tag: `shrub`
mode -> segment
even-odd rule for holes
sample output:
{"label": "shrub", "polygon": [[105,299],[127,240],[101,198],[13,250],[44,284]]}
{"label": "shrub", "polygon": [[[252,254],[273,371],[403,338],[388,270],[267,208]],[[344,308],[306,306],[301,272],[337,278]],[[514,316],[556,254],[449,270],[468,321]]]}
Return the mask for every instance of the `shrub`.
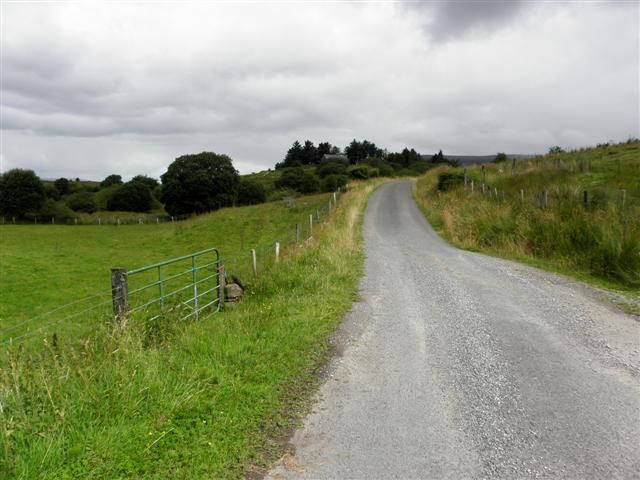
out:
{"label": "shrub", "polygon": [[263,185],[255,181],[243,179],[241,179],[239,185],[238,190],[237,205],[241,206],[244,205],[250,205],[262,203],[266,202],[266,191]]}
{"label": "shrub", "polygon": [[366,165],[356,165],[349,168],[348,171],[350,178],[357,179],[366,179],[370,178],[372,169]]}
{"label": "shrub", "polygon": [[107,203],[107,209],[111,211],[122,211],[145,212],[151,209],[153,202],[150,190],[144,183],[138,182],[128,182],[113,192]]}
{"label": "shrub", "polygon": [[43,205],[38,213],[38,217],[42,217],[45,219],[53,217],[55,218],[57,222],[64,222],[73,218],[76,216],[73,210],[70,209],[64,202],[60,201],[55,201],[51,199],[47,199]]}
{"label": "shrub", "polygon": [[74,211],[92,213],[97,210],[97,205],[95,200],[94,195],[89,192],[85,191],[81,191],[70,195],[65,198],[65,203],[68,207]]}
{"label": "shrub", "polygon": [[326,177],[330,175],[341,175],[345,174],[347,170],[347,166],[346,162],[335,161],[331,161],[325,162],[319,165],[316,170],[317,175],[322,178]]}
{"label": "shrub", "polygon": [[437,188],[440,191],[446,191],[451,190],[463,184],[464,182],[464,174],[460,172],[443,172],[438,175],[438,179]]}
{"label": "shrub", "polygon": [[327,192],[333,192],[347,185],[348,181],[348,177],[345,175],[329,175],[322,180],[322,191]]}
{"label": "shrub", "polygon": [[316,175],[306,171],[300,167],[295,167],[284,171],[282,175],[275,183],[276,188],[290,188],[305,194],[314,193],[320,190],[320,182]]}

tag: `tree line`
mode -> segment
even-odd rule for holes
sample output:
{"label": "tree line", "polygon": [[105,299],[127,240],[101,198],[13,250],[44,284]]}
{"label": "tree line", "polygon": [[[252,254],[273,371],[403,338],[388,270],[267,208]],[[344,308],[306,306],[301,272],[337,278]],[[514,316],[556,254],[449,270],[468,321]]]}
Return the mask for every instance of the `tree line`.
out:
{"label": "tree line", "polygon": [[[229,156],[210,152],[179,156],[171,163],[159,181],[146,175],[137,175],[125,183],[121,175],[110,174],[100,182],[86,182],[64,178],[43,182],[32,170],[14,169],[0,175],[0,214],[21,219],[37,217],[73,218],[80,212],[112,211],[145,212],[165,210],[170,216],[209,212],[223,207],[255,204],[267,201],[267,192],[263,184],[254,180],[240,177]],[[434,165],[450,163],[441,151],[427,159],[413,149],[404,148],[401,152],[390,153],[367,140],[359,141],[354,139],[343,151],[329,142],[320,142],[317,146],[308,139],[302,143],[296,140],[288,150],[283,160],[275,165],[277,176],[273,185],[277,194],[329,192],[345,186],[350,179],[365,179],[378,176],[419,175]]]}

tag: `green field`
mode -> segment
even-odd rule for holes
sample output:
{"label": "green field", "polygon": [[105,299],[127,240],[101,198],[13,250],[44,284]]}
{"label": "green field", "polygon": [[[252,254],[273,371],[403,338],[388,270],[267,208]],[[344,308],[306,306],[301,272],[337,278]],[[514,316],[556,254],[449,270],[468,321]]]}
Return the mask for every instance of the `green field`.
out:
{"label": "green field", "polygon": [[579,278],[609,288],[628,291],[637,297],[640,284],[640,141],[631,141],[626,143],[542,156],[530,160],[515,162],[515,169],[511,161],[486,165],[467,168],[467,187],[465,189],[463,169],[440,168],[429,172],[417,181],[414,191],[417,200],[432,224],[448,241],[459,247],[514,259]]}
{"label": "green field", "polygon": [[[291,206],[276,202],[250,207],[225,209],[181,222],[160,224],[108,225],[77,225],[70,226],[48,225],[0,225],[0,290],[2,297],[0,304],[0,341],[26,333],[49,323],[62,321],[54,327],[60,332],[72,327],[75,335],[83,326],[90,326],[95,317],[88,313],[65,323],[64,318],[92,308],[100,303],[99,316],[109,309],[110,287],[110,268],[121,267],[128,270],[213,247],[219,248],[228,270],[246,280],[250,280],[250,249],[257,248],[259,269],[268,260],[272,259],[275,242],[290,243],[295,240],[295,223],[301,224],[301,239],[309,235],[309,213],[315,216],[319,208],[326,215],[330,194],[297,198]],[[15,328],[3,336],[3,331],[38,316],[22,328]],[[67,307],[59,308],[71,302],[77,302]]]}
{"label": "green field", "polygon": [[[28,349],[9,345],[0,365],[0,478],[55,479],[78,478],[241,478],[251,472],[259,472],[283,454],[279,439],[295,425],[319,379],[316,372],[330,352],[326,339],[353,302],[363,265],[361,222],[366,201],[376,184],[359,184],[343,195],[327,222],[314,231],[314,240],[298,247],[285,249],[282,262],[254,279],[243,301],[222,313],[197,322],[180,322],[168,317],[152,328],[142,323],[129,323],[123,331],[103,324],[80,338],[62,338],[54,345],[50,338]],[[277,204],[225,211],[179,226],[152,230],[144,240],[138,238],[139,249],[117,259],[137,265],[201,247],[202,237],[226,245],[227,250],[242,254],[251,243],[274,241],[294,219],[326,201],[326,196],[307,198],[296,214]],[[111,264],[112,258],[108,253],[97,255],[94,247],[101,245],[102,229],[89,229],[93,249],[85,246],[93,265]],[[111,252],[117,252],[123,239],[133,241],[147,229],[132,229],[125,235],[111,230]],[[77,241],[65,263],[84,252]],[[44,232],[38,241],[38,245],[48,245]],[[15,230],[24,240],[29,230]],[[157,255],[140,256],[153,247]],[[244,224],[245,240],[236,233]],[[96,282],[105,282],[101,274],[95,275]],[[22,304],[12,300],[13,309]]]}

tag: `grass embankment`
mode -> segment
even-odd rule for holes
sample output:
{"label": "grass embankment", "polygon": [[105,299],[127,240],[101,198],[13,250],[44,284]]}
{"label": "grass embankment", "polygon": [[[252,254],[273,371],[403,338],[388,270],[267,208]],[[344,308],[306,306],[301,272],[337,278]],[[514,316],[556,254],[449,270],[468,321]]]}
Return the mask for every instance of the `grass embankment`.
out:
{"label": "grass embankment", "polygon": [[[45,342],[40,349],[9,348],[9,361],[0,365],[0,478],[236,478],[275,459],[280,449],[269,440],[293,425],[299,401],[316,381],[312,372],[327,355],[326,339],[353,301],[363,266],[360,227],[365,202],[374,184],[359,185],[343,196],[329,223],[316,230],[313,243],[284,251],[285,260],[254,281],[243,301],[226,312],[199,322],[164,322],[151,331],[133,322],[124,331],[110,330],[105,326],[79,341]],[[172,253],[170,239],[190,237],[201,238],[197,231],[208,220],[204,219],[182,232],[167,232],[167,244],[148,241],[161,257]],[[236,210],[235,216],[241,223],[242,215]]]}
{"label": "grass embankment", "polygon": [[[449,241],[456,246],[517,260],[550,270],[576,277],[606,288],[627,291],[637,298],[640,285],[640,143],[636,142],[539,157],[528,161],[518,161],[512,173],[510,162],[486,165],[483,179],[481,167],[468,168],[469,183],[465,190],[462,169],[435,169],[419,179],[414,188],[416,198],[432,225]],[[438,193],[438,178],[448,180]],[[585,190],[588,194],[586,206],[584,195]],[[471,193],[471,179],[475,184]],[[482,193],[483,182],[486,193]]]}
{"label": "grass embankment", "polygon": [[[100,315],[109,310],[110,287],[110,268],[117,267],[132,269],[212,247],[219,248],[230,272],[247,281],[250,270],[250,249],[258,248],[258,266],[262,270],[265,260],[272,258],[274,242],[285,244],[295,239],[295,223],[301,224],[303,239],[309,234],[308,215],[327,208],[330,194],[297,198],[291,207],[279,202],[240,208],[229,208],[181,222],[163,224],[123,225],[119,226],[109,225],[8,225],[0,226],[0,344],[10,336],[15,337],[45,324],[55,322],[103,303],[105,307],[94,313]],[[85,326],[93,327],[96,317],[88,314],[54,326],[60,334],[72,327],[74,335]],[[43,315],[22,327],[3,333],[9,328],[39,315]],[[48,314],[53,309],[84,298],[88,299]]]}

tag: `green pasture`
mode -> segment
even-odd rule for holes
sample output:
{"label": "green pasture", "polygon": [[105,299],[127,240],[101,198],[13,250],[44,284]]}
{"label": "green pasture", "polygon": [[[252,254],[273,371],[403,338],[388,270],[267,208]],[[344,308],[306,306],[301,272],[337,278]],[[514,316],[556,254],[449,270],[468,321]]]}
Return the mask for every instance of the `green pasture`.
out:
{"label": "green pasture", "polygon": [[[121,267],[128,270],[213,247],[218,248],[231,274],[235,274],[245,281],[251,281],[251,249],[257,249],[259,270],[272,260],[275,241],[286,245],[295,241],[295,224],[300,224],[301,240],[309,236],[309,215],[326,214],[330,194],[296,198],[291,205],[277,202],[242,208],[229,208],[181,222],[159,224],[107,225],[0,225],[0,342],[29,332],[48,324],[61,321],[55,325],[56,331],[81,330],[110,310],[110,268]],[[81,313],[67,322],[64,318]],[[14,327],[27,321],[23,327]],[[2,335],[9,327],[14,329]]]}

